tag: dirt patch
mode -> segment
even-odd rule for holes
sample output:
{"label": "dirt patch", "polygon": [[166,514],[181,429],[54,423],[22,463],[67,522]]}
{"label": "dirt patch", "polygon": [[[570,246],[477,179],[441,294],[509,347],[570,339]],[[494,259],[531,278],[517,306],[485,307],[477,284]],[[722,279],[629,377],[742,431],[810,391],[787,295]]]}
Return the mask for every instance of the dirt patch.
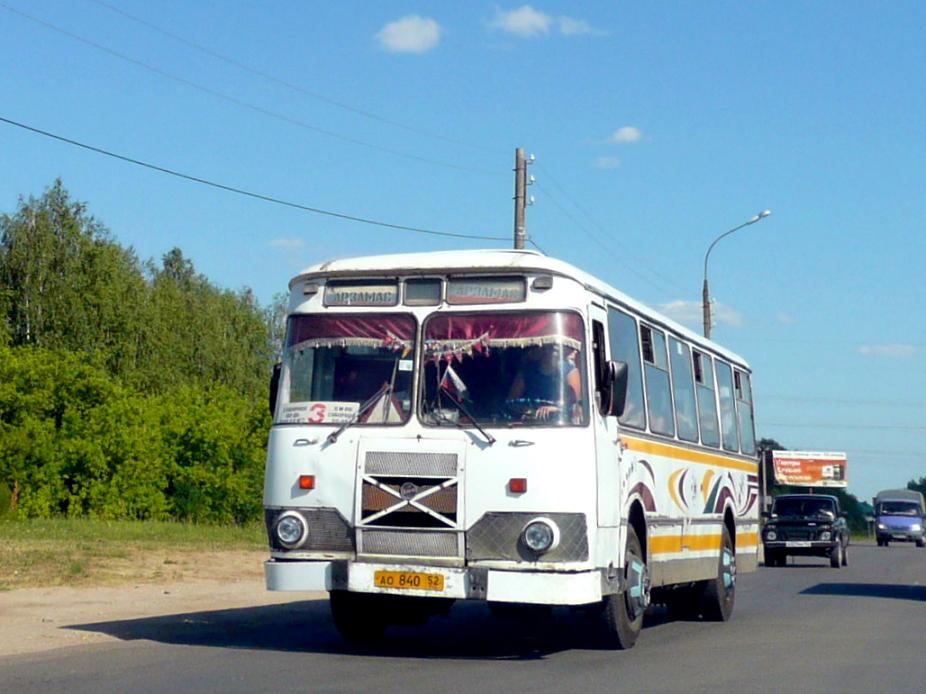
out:
{"label": "dirt patch", "polygon": [[192,552],[165,551],[149,553],[143,558],[132,556],[106,559],[105,571],[95,571],[95,586],[28,588],[0,592],[0,656],[42,651],[72,645],[117,640],[102,632],[68,629],[69,626],[185,613],[285,603],[292,601],[326,597],[326,593],[271,593],[266,590],[263,577],[263,563],[267,557],[266,551]]}

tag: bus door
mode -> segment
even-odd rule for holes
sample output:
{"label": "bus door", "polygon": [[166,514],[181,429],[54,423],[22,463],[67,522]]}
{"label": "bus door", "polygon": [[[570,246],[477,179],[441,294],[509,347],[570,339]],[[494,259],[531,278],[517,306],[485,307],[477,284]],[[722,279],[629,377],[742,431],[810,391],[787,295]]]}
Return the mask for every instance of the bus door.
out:
{"label": "bus door", "polygon": [[598,526],[619,528],[620,524],[621,507],[620,484],[620,448],[617,418],[612,416],[604,416],[598,404],[605,374],[607,370],[609,355],[607,324],[607,313],[604,307],[592,303],[589,308],[591,331],[591,348],[592,363],[590,371],[592,400],[591,417],[595,440],[597,475],[597,506]]}

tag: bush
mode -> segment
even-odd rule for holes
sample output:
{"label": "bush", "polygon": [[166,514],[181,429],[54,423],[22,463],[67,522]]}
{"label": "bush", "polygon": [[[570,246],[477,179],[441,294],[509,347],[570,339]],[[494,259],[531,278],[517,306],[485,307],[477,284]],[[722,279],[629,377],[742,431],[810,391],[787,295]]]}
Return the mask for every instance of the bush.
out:
{"label": "bush", "polygon": [[136,394],[119,385],[103,370],[87,364],[71,353],[30,347],[0,348],[0,486],[9,489],[9,504],[18,516],[33,517],[65,516],[110,519],[165,519],[242,523],[258,518],[261,510],[263,461],[269,419],[263,400],[255,402],[228,387],[218,386],[205,390],[187,386],[159,396]]}

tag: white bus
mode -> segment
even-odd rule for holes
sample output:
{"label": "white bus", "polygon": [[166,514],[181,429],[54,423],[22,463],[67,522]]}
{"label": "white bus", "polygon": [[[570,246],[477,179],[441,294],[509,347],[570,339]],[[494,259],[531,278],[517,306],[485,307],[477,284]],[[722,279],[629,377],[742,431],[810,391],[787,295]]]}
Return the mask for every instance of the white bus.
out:
{"label": "white bus", "polygon": [[581,606],[597,616],[603,640],[616,648],[631,648],[640,633],[644,612],[653,600],[710,620],[727,620],[733,608],[737,573],[757,566],[758,479],[749,366],[742,359],[570,265],[531,251],[494,250],[392,255],[339,260],[312,266],[292,280],[284,355],[271,386],[272,429],[269,436],[264,502],[271,557],[265,566],[268,590],[329,592],[334,624],[348,640],[376,639],[391,624],[425,619],[461,599],[500,604]]}

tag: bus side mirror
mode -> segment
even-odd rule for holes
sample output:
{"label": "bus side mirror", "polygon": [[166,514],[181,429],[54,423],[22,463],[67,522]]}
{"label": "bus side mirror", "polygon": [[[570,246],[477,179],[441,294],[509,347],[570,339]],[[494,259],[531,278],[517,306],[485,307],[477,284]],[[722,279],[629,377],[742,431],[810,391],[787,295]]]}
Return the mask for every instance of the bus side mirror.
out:
{"label": "bus side mirror", "polygon": [[269,393],[269,408],[271,417],[274,417],[277,399],[277,394],[281,372],[281,363],[277,363],[273,365],[272,375],[270,380]]}
{"label": "bus side mirror", "polygon": [[624,412],[628,387],[628,367],[625,362],[617,361],[609,361],[608,366],[607,393],[608,392],[607,414],[611,416],[616,416],[620,417]]}

